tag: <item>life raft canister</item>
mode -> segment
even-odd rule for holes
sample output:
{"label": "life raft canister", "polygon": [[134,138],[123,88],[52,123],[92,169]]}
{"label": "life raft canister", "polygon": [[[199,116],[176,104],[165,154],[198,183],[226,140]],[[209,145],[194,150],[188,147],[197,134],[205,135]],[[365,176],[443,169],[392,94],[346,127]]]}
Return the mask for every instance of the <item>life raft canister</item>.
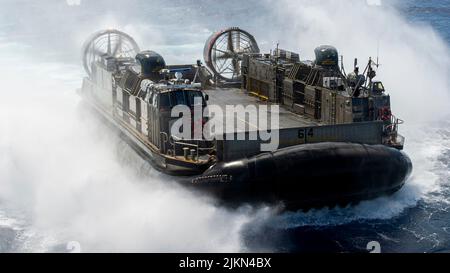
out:
{"label": "life raft canister", "polygon": [[383,107],[379,109],[379,118],[384,121],[386,121],[390,120],[392,115],[391,110],[387,107]]}

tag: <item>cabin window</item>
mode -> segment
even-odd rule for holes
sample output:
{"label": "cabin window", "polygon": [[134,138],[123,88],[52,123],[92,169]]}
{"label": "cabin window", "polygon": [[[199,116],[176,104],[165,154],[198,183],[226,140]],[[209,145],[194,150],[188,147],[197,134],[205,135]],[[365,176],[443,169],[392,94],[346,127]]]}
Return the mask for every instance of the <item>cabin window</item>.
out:
{"label": "cabin window", "polygon": [[384,87],[382,83],[380,82],[375,82],[374,85],[374,91],[377,92],[384,92]]}
{"label": "cabin window", "polygon": [[205,101],[203,99],[202,93],[200,92],[194,91],[190,91],[192,92],[185,92],[187,93],[188,101],[190,106],[194,106],[195,104],[195,98],[200,98],[201,105],[206,105]]}
{"label": "cabin window", "polygon": [[172,106],[181,105],[187,105],[185,98],[184,91],[173,91],[175,92],[171,92],[170,95],[171,104]]}
{"label": "cabin window", "polygon": [[[202,92],[193,90],[177,90],[171,92],[161,93],[156,96],[156,95],[151,98],[151,102],[155,107],[159,107],[161,110],[165,110],[169,109],[178,105],[186,105],[191,107],[194,106],[195,98],[201,98],[201,105],[206,107],[206,102],[204,99]],[[157,106],[155,100],[158,100],[159,105]]]}
{"label": "cabin window", "polygon": [[169,109],[170,107],[170,102],[169,93],[163,93],[159,95],[160,99],[159,100],[160,109],[164,110],[165,109]]}

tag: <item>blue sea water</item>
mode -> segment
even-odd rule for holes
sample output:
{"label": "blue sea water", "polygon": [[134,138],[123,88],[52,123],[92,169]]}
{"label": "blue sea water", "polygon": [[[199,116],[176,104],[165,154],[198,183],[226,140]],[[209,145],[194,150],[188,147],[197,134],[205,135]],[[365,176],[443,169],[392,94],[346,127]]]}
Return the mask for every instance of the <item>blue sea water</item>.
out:
{"label": "blue sea water", "polygon": [[448,43],[450,41],[450,1],[441,1],[437,0],[425,1],[419,1],[408,0],[404,1],[401,1],[400,8],[401,10],[410,21],[423,23],[432,25]]}
{"label": "blue sea water", "polygon": [[[316,44],[333,40],[348,55],[353,54],[346,45],[345,35],[361,36],[370,53],[376,52],[375,39],[387,34],[378,30],[376,25],[387,19],[399,24],[385,27],[392,29],[403,27],[407,37],[424,35],[430,42],[425,44],[421,38],[402,49],[433,58],[430,69],[449,69],[447,56],[435,56],[427,51],[450,47],[450,1],[420,0],[380,1],[381,5],[370,7],[369,15],[380,13],[380,22],[376,16],[368,18],[353,16],[336,17],[327,7],[332,1],[236,1],[179,0],[173,1],[83,1],[22,1],[0,0],[0,72],[6,82],[0,89],[3,98],[0,102],[0,243],[0,252],[16,252],[65,251],[66,241],[80,241],[83,248],[93,251],[262,251],[285,252],[367,252],[367,244],[372,241],[379,242],[382,252],[450,252],[450,123],[442,118],[425,124],[409,120],[401,129],[408,139],[404,151],[412,156],[415,171],[404,189],[392,196],[360,204],[351,208],[328,208],[303,212],[272,213],[270,208],[242,208],[236,211],[215,207],[214,202],[190,199],[199,198],[180,191],[168,190],[161,185],[172,179],[148,169],[148,179],[137,178],[130,174],[150,167],[143,163],[127,164],[115,157],[115,153],[131,153],[119,142],[112,140],[117,145],[112,156],[106,143],[111,143],[110,139],[96,132],[98,125],[87,125],[73,117],[78,99],[73,91],[80,86],[83,73],[80,59],[80,48],[86,36],[92,32],[105,27],[117,27],[131,34],[144,47],[159,51],[169,63],[186,63],[201,59],[203,44],[212,31],[237,24],[255,35],[261,48],[268,51],[278,42],[302,51],[301,56],[308,55]],[[348,0],[358,4],[337,6],[338,12],[356,6],[354,13],[366,13],[364,1]],[[396,97],[393,91],[394,108],[401,104],[405,114],[414,98]],[[395,50],[404,45],[393,38],[395,34],[390,33],[393,47],[381,44],[380,57],[390,56],[383,48]],[[390,71],[403,80],[412,78],[403,76],[414,71]],[[435,80],[431,72],[425,84],[434,89]],[[374,40],[367,39],[363,32],[374,31]],[[359,29],[358,25],[370,26],[374,29]],[[430,100],[441,100],[430,93]],[[338,29],[337,33],[326,32],[329,29]],[[433,111],[431,106],[423,108],[428,112]],[[428,65],[427,58],[420,58]]]}
{"label": "blue sea water", "polygon": [[[299,227],[290,227],[280,230],[272,227],[258,227],[259,232],[250,232],[248,241],[256,247],[270,247],[282,252],[368,252],[367,243],[373,240],[380,243],[382,252],[426,252],[430,253],[445,252],[450,252],[450,210],[448,204],[450,193],[448,173],[450,169],[450,150],[447,146],[438,157],[436,168],[444,170],[439,178],[442,189],[432,194],[436,197],[429,201],[419,200],[417,204],[406,209],[397,216],[386,219],[360,219],[343,224],[339,223],[340,217],[345,218],[345,213],[330,213],[326,212],[320,216],[326,218],[325,223],[316,225],[308,223]],[[450,1],[441,1],[437,0],[425,1],[406,0],[399,2],[398,11],[406,17],[408,21],[417,24],[431,26],[450,44]],[[297,221],[301,223],[305,218],[318,216],[312,213],[312,215],[304,214],[292,217],[286,217],[291,221]],[[444,122],[441,126],[440,132],[446,140],[449,135],[449,124]],[[272,240],[274,235],[257,237],[263,234],[272,234],[272,232],[277,233],[276,240]],[[378,208],[374,207],[370,209],[376,210]],[[334,221],[337,216],[337,222]]]}
{"label": "blue sea water", "polygon": [[[279,237],[275,240],[268,236],[259,239],[250,236],[249,242],[256,242],[257,246],[266,244],[280,251],[313,252],[368,252],[367,245],[368,241],[376,241],[380,243],[382,252],[426,252],[430,253],[443,252],[450,253],[450,210],[448,204],[450,197],[450,192],[448,172],[450,168],[450,150],[447,146],[438,157],[436,168],[444,170],[439,178],[442,187],[439,192],[433,193],[436,197],[429,201],[420,200],[416,205],[408,208],[395,217],[387,219],[361,220],[352,221],[345,224],[336,224],[331,221],[330,225],[309,225],[284,229],[277,233]],[[437,0],[425,1],[406,0],[400,2],[398,9],[410,22],[432,26],[445,40],[450,46],[450,1],[441,1]],[[449,137],[449,124],[444,122],[440,131],[445,139]],[[260,232],[262,234],[270,234],[269,229]],[[320,217],[334,217],[331,213]],[[296,220],[301,222],[302,219],[295,218]]]}

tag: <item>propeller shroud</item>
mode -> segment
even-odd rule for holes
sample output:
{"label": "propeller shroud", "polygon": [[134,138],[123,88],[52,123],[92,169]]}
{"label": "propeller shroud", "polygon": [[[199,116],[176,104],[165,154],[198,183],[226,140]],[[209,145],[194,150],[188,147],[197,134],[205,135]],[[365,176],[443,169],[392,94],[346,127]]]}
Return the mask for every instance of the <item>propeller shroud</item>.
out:
{"label": "propeller shroud", "polygon": [[83,49],[83,66],[88,75],[92,74],[91,68],[93,63],[97,61],[106,54],[112,57],[121,58],[134,58],[140,51],[139,47],[136,42],[132,37],[125,33],[115,29],[109,29],[96,32],[89,37],[84,44]]}
{"label": "propeller shroud", "polygon": [[210,36],[205,45],[204,50],[204,59],[207,66],[219,79],[232,82],[235,81],[239,81],[241,77],[241,64],[244,53],[260,53],[259,48],[254,37],[246,31],[236,27],[232,27],[214,33]]}

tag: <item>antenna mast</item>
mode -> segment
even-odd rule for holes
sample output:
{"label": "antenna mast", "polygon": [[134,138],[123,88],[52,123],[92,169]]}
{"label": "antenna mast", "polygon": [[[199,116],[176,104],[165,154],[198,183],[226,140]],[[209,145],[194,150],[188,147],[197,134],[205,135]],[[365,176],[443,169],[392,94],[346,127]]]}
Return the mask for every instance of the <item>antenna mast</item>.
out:
{"label": "antenna mast", "polygon": [[377,41],[377,55],[376,66],[378,70],[379,64],[379,38]]}

